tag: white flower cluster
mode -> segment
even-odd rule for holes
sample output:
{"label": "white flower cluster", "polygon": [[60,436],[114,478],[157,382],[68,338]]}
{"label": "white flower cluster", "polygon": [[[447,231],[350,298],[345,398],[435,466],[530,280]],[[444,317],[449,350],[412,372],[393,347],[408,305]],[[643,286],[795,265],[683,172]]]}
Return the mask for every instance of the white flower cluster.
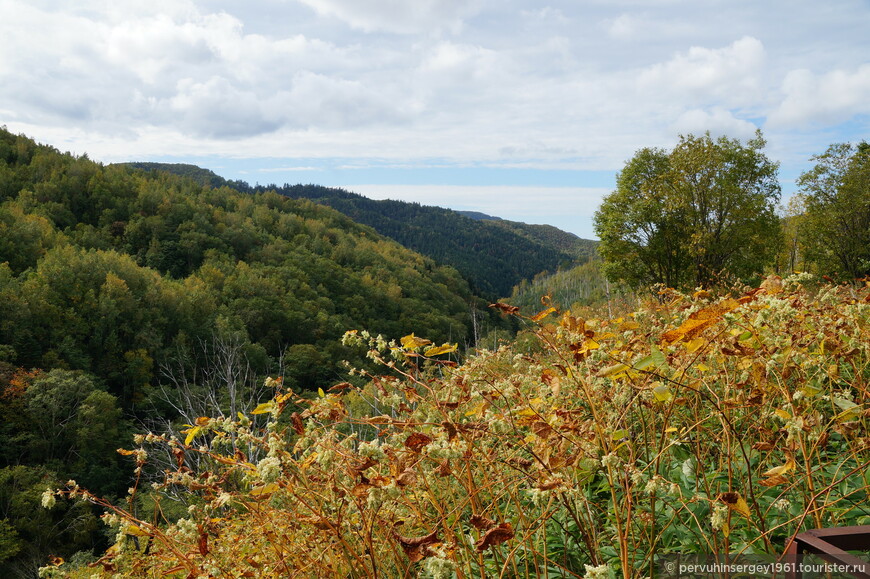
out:
{"label": "white flower cluster", "polygon": [[456,564],[447,558],[446,554],[442,548],[436,550],[435,555],[426,558],[422,564],[423,576],[433,579],[449,579],[453,577]]}
{"label": "white flower cluster", "polygon": [[442,438],[436,439],[430,443],[425,448],[425,453],[430,457],[437,460],[446,460],[459,458],[465,455],[467,448],[467,443],[457,438],[452,442]]}
{"label": "white flower cluster", "polygon": [[722,503],[717,503],[714,507],[713,511],[711,514],[711,525],[713,529],[720,530],[726,527],[728,515],[728,506]]}
{"label": "white flower cluster", "polygon": [[43,493],[41,499],[41,503],[43,507],[50,510],[54,507],[56,503],[55,492],[51,488],[47,488]]}
{"label": "white flower cluster", "polygon": [[623,464],[622,459],[616,454],[611,452],[601,458],[601,465],[606,468],[611,468],[616,469],[620,468]]}
{"label": "white flower cluster", "polygon": [[583,567],[585,567],[585,579],[609,579],[611,576],[608,566],[604,564],[596,566],[592,566],[587,564]]}
{"label": "white flower cluster", "polygon": [[258,477],[265,483],[270,483],[276,481],[281,475],[282,471],[280,459],[275,456],[267,456],[258,462],[257,469]]}
{"label": "white flower cluster", "polygon": [[359,454],[364,457],[369,457],[378,460],[386,459],[386,454],[381,445],[380,439],[375,439],[370,442],[361,442],[358,449]]}

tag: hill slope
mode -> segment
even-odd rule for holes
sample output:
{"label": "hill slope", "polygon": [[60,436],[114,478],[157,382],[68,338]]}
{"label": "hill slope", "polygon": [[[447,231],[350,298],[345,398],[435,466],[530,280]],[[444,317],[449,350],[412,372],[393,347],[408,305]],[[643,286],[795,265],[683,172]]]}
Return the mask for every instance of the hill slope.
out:
{"label": "hill slope", "polygon": [[[0,343],[8,349],[7,360],[20,366],[47,368],[61,366],[93,372],[130,403],[139,384],[148,383],[176,343],[207,338],[221,327],[240,332],[262,360],[280,358],[299,367],[300,379],[317,379],[342,358],[335,343],[346,329],[363,328],[393,336],[426,332],[437,339],[462,342],[470,338],[471,310],[475,301],[466,282],[453,269],[441,266],[325,206],[268,192],[241,193],[226,187],[203,186],[192,178],[97,164],[84,157],[75,157],[2,130],[0,138],[0,252],[0,294],[4,294]],[[292,347],[299,360],[285,357]]]}
{"label": "hill slope", "polygon": [[308,199],[331,207],[407,247],[441,263],[455,267],[471,284],[474,289],[492,299],[508,295],[515,285],[544,271],[552,271],[586,262],[594,253],[595,242],[583,239],[548,225],[533,225],[505,220],[474,212],[459,212],[443,208],[393,200],[373,200],[345,190],[312,185],[250,186],[243,182],[223,180],[211,171],[190,165],[150,163],[130,163],[135,167],[152,170],[160,170],[191,176],[203,184],[214,186],[225,185],[249,192],[261,192],[273,189],[280,194],[296,199]]}

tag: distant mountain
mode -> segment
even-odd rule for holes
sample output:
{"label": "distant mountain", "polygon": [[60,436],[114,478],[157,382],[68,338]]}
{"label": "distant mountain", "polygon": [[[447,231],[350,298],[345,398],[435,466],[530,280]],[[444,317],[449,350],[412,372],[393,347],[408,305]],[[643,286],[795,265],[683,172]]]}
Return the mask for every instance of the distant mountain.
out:
{"label": "distant mountain", "polygon": [[583,239],[548,225],[533,225],[501,219],[477,212],[460,212],[443,208],[393,200],[373,200],[345,190],[314,185],[250,186],[243,182],[224,180],[211,171],[193,166],[152,163],[131,163],[133,167],[182,174],[214,187],[226,185],[242,191],[252,193],[273,190],[286,197],[309,200],[332,207],[359,223],[369,225],[381,234],[440,263],[453,266],[471,283],[474,290],[491,299],[510,295],[514,286],[543,272],[569,268],[586,262],[594,255],[596,242]]}

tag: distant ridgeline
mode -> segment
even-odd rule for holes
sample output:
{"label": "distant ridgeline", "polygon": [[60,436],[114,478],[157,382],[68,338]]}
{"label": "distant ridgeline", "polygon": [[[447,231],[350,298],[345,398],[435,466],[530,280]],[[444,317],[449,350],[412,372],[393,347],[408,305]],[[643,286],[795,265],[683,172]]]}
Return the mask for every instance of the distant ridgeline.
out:
{"label": "distant ridgeline", "polygon": [[491,299],[509,296],[515,286],[545,271],[568,269],[586,262],[594,255],[596,242],[583,239],[548,225],[533,225],[501,219],[476,212],[459,212],[444,208],[394,200],[373,200],[345,190],[314,185],[252,186],[240,181],[226,181],[211,171],[191,165],[148,163],[130,163],[134,167],[182,174],[212,187],[227,186],[250,193],[274,190],[279,194],[296,199],[307,199],[334,208],[359,223],[371,226],[380,233],[440,263],[453,266],[471,283],[473,290]]}

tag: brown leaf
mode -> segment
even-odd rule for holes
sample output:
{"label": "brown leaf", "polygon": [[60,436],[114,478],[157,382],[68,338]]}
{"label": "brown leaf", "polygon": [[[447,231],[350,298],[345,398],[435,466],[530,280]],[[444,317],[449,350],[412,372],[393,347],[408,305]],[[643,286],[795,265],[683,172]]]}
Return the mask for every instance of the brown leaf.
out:
{"label": "brown leaf", "polygon": [[290,417],[292,427],[295,432],[300,435],[304,435],[305,431],[305,427],[303,422],[300,416],[297,412],[293,412]]}
{"label": "brown leaf", "polygon": [[208,535],[204,532],[200,532],[198,540],[198,548],[200,555],[204,556],[209,553],[208,542]]}
{"label": "brown leaf", "polygon": [[483,536],[475,545],[477,551],[482,552],[490,547],[498,545],[507,541],[513,538],[515,534],[510,523],[506,522],[488,530]]}
{"label": "brown leaf", "polygon": [[408,448],[417,454],[427,445],[432,442],[432,438],[422,433],[414,432],[409,435],[404,444]]}
{"label": "brown leaf", "polygon": [[432,554],[429,546],[439,542],[436,530],[428,535],[419,537],[405,537],[400,535],[393,531],[393,536],[400,544],[411,562],[417,562]]}
{"label": "brown leaf", "polygon": [[457,430],[455,426],[449,421],[446,420],[441,422],[441,426],[445,429],[448,435],[448,440],[451,441],[455,438],[457,434]]}
{"label": "brown leaf", "polygon": [[333,392],[342,391],[354,386],[348,382],[342,382],[334,385],[328,389],[329,392]]}
{"label": "brown leaf", "polygon": [[772,451],[775,447],[774,445],[768,442],[757,442],[752,445],[752,449],[762,451]]}
{"label": "brown leaf", "polygon": [[542,491],[547,491],[562,486],[565,482],[560,478],[554,478],[542,482],[537,485],[536,484],[536,488]]}
{"label": "brown leaf", "polygon": [[532,432],[541,438],[546,439],[554,432],[553,428],[547,423],[543,421],[538,420],[531,425]]}
{"label": "brown leaf", "polygon": [[410,469],[405,469],[396,479],[396,484],[401,487],[411,485],[415,483],[417,479],[417,475],[414,471]]}
{"label": "brown leaf", "polygon": [[497,522],[482,515],[474,514],[470,519],[470,524],[477,529],[482,531],[487,530],[496,526]]}
{"label": "brown leaf", "polygon": [[180,468],[183,466],[185,458],[185,454],[182,448],[175,447],[170,450],[176,459],[177,467]]}
{"label": "brown leaf", "polygon": [[441,477],[445,477],[451,475],[452,471],[450,467],[449,460],[445,460],[441,462],[435,472]]}
{"label": "brown leaf", "polygon": [[781,475],[775,475],[766,478],[758,482],[761,485],[767,487],[777,486],[785,484],[789,482],[787,478]]}
{"label": "brown leaf", "polygon": [[495,303],[489,305],[489,307],[497,309],[505,314],[512,315],[518,314],[520,309],[519,307],[503,303]]}
{"label": "brown leaf", "polygon": [[351,491],[352,495],[358,498],[367,498],[369,489],[373,488],[373,485],[363,482],[359,482]]}

